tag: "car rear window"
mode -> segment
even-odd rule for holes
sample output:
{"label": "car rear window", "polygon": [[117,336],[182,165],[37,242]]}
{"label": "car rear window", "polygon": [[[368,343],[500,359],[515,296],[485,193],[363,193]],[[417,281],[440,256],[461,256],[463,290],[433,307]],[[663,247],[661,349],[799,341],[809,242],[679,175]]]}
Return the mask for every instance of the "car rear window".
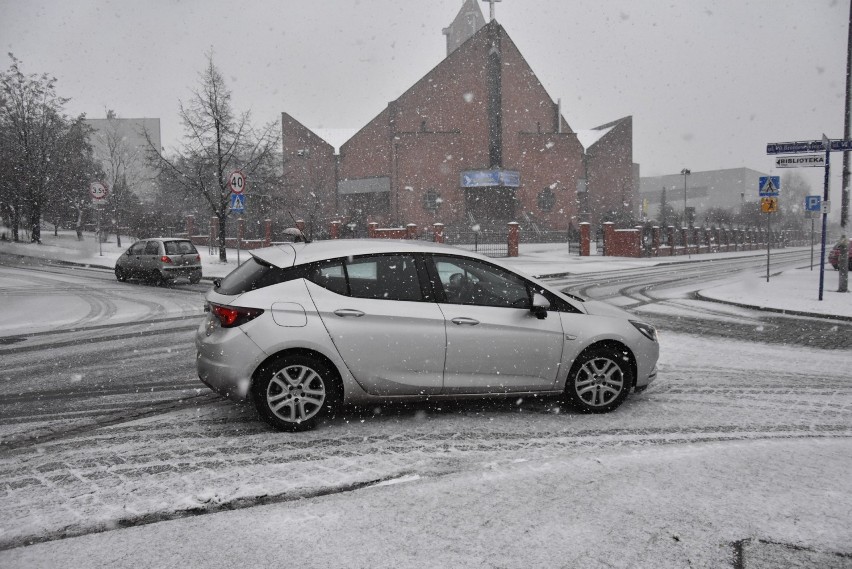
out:
{"label": "car rear window", "polygon": [[197,251],[193,244],[189,241],[167,241],[165,244],[165,253],[168,255],[191,254],[197,254]]}
{"label": "car rear window", "polygon": [[275,267],[256,258],[252,258],[242,264],[222,280],[216,291],[225,295],[237,295],[245,292],[262,288],[279,283],[302,277],[305,273],[305,266],[283,268]]}

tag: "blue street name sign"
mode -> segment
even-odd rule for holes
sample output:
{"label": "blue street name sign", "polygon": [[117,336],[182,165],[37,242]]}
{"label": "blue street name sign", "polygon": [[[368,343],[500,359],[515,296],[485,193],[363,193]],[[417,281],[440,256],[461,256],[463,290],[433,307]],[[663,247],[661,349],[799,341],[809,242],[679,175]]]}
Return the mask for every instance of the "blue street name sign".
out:
{"label": "blue street name sign", "polygon": [[[767,144],[767,154],[784,154],[807,153],[826,151],[824,140],[812,140],[810,141],[783,142]],[[852,150],[852,140],[829,140],[829,146],[831,151],[847,151]]]}
{"label": "blue street name sign", "polygon": [[767,144],[767,154],[781,154],[804,153],[808,153],[824,151],[824,145],[822,140],[814,140],[810,141],[783,142]]}
{"label": "blue street name sign", "polygon": [[821,206],[822,196],[818,195],[809,195],[805,197],[804,205],[806,211],[811,212],[818,212],[821,210]]}
{"label": "blue street name sign", "polygon": [[780,180],[780,176],[765,176],[759,178],[759,197],[777,197],[779,194],[781,186]]}
{"label": "blue street name sign", "polygon": [[243,213],[245,210],[245,202],[246,198],[245,194],[231,194],[230,199],[230,211],[234,213]]}

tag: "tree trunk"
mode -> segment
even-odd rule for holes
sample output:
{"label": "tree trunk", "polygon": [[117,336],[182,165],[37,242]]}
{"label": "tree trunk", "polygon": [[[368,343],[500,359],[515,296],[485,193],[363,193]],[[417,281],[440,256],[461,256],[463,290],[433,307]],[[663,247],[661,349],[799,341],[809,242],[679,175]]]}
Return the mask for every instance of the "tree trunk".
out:
{"label": "tree trunk", "polygon": [[83,225],[82,221],[83,215],[83,208],[78,205],[77,208],[77,218],[75,228],[78,241],[83,241],[83,233],[82,229]]}
{"label": "tree trunk", "polygon": [[220,262],[227,262],[226,247],[226,229],[227,215],[223,213],[219,213],[217,216],[219,220],[219,233],[218,237],[219,245],[219,258]]}

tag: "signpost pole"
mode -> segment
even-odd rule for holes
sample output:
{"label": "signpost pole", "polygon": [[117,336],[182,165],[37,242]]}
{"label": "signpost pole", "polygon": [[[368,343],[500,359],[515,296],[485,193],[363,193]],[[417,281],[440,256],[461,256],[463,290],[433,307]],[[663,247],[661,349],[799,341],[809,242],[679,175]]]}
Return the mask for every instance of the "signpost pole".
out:
{"label": "signpost pole", "polygon": [[813,271],[814,265],[814,253],[815,231],[815,218],[812,214],[811,221],[811,261],[810,270]]}
{"label": "signpost pole", "polygon": [[[824,283],[825,257],[826,242],[827,222],[828,214],[825,205],[822,214],[821,245],[820,271],[818,300],[823,301]],[[830,151],[831,153],[830,142],[824,137],[825,152],[824,187],[823,202],[829,202],[830,171]]]}
{"label": "signpost pole", "polygon": [[771,212],[767,212],[767,235],[766,239],[767,243],[767,256],[766,279],[767,284],[770,280],[770,267],[771,233]]}
{"label": "signpost pole", "polygon": [[102,233],[101,224],[101,209],[98,204],[94,204],[97,214],[97,238],[99,246],[99,255],[103,257],[102,248],[102,242],[101,231]]}

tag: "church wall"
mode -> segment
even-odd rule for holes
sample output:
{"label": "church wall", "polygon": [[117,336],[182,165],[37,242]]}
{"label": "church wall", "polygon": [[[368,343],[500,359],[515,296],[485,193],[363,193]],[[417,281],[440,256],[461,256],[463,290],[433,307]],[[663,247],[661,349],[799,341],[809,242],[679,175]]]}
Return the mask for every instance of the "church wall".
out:
{"label": "church wall", "polygon": [[[518,151],[521,157],[521,186],[516,194],[519,202],[518,218],[526,220],[521,216],[523,212],[542,229],[565,230],[572,224],[577,228],[577,196],[576,192],[577,180],[582,177],[583,167],[582,155],[577,148],[579,143],[573,134],[558,134],[518,133],[516,137]],[[549,210],[540,206],[539,195],[548,187],[553,194],[554,201]]]}
{"label": "church wall", "polygon": [[[283,206],[297,218],[306,218],[312,215],[316,217],[329,218],[334,214],[337,202],[334,147],[329,144],[286,113],[282,113],[282,135],[284,199]],[[316,197],[311,196],[312,191]]]}
{"label": "church wall", "polygon": [[[593,223],[598,223],[602,215],[612,212],[633,212],[634,192],[632,149],[632,119],[628,117],[619,121],[615,127],[588,150],[589,196]],[[624,206],[625,201],[628,205]]]}

